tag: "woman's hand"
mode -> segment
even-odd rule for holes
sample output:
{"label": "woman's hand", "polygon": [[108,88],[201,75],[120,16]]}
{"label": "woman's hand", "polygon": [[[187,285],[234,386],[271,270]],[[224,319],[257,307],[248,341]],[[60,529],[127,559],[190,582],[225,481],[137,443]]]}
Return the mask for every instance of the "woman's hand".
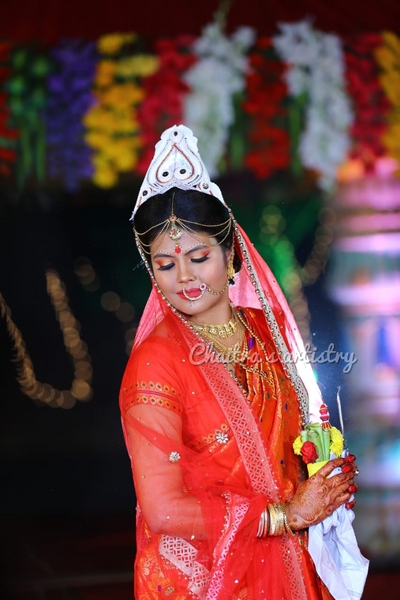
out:
{"label": "woman's hand", "polygon": [[[351,495],[359,490],[354,480],[356,474],[357,466],[352,455],[350,457],[334,459],[330,461],[308,480],[301,483],[291,501],[285,505],[288,522],[292,530],[299,530],[317,524],[333,513],[341,505],[349,502]],[[342,467],[342,473],[327,478],[336,467]],[[354,506],[354,501],[347,508]]]}

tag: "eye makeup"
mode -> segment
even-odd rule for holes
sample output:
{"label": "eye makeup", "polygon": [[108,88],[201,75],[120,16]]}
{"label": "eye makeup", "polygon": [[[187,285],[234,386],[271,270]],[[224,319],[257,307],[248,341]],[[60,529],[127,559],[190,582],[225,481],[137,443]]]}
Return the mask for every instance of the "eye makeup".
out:
{"label": "eye makeup", "polygon": [[197,257],[192,257],[191,260],[192,262],[197,263],[202,263],[209,259],[209,252],[207,252],[202,255],[203,256]]}

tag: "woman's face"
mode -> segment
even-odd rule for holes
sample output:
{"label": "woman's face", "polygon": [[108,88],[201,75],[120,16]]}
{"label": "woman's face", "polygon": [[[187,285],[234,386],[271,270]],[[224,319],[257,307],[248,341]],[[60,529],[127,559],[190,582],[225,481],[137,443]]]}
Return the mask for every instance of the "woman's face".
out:
{"label": "woman's face", "polygon": [[[186,232],[182,232],[182,236],[179,241],[180,253],[175,253],[175,242],[166,234],[161,243],[158,239],[151,247],[151,261],[156,282],[170,303],[181,312],[193,318],[194,322],[222,322],[214,319],[224,319],[227,312],[229,313],[229,298],[227,287],[222,294],[214,295],[206,289],[200,300],[193,299],[201,294],[200,284],[204,282],[208,286],[215,290],[220,290],[227,284],[227,258],[226,251],[221,245],[209,245],[215,244],[217,240],[196,233],[196,238]],[[192,299],[187,299],[183,293],[184,288],[186,295]]]}

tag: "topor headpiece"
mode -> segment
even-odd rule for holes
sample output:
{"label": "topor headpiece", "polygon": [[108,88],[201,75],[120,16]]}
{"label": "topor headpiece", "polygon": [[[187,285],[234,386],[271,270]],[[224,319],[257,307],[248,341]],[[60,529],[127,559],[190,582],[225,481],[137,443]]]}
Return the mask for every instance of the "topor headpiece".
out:
{"label": "topor headpiece", "polygon": [[139,207],[151,197],[157,194],[163,194],[173,187],[185,190],[194,189],[214,196],[226,205],[219,187],[211,181],[206,168],[200,156],[197,146],[197,139],[189,128],[183,125],[175,125],[164,132],[155,147],[155,154],[146,174],[140,190],[132,216],[132,220]]}

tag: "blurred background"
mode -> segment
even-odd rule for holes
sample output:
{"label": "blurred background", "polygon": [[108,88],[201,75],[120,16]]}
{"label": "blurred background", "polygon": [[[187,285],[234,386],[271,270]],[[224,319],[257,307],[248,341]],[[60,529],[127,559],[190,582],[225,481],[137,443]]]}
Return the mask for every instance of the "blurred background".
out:
{"label": "blurred background", "polygon": [[400,3],[396,0],[353,2],[341,0],[221,1],[137,4],[131,2],[18,0],[1,2],[0,39],[0,304],[2,496],[0,513],[3,560],[2,597],[31,600],[133,598],[133,564],[135,552],[135,495],[121,428],[118,403],[119,386],[150,286],[136,250],[129,220],[142,179],[162,130],[180,122],[194,129],[203,159],[236,216],[274,272],[287,297],[309,349],[333,425],[339,426],[336,397],[340,385],[346,436],[360,469],[355,525],[360,547],[372,563],[364,597],[368,600],[386,592],[400,599],[400,178]]}

